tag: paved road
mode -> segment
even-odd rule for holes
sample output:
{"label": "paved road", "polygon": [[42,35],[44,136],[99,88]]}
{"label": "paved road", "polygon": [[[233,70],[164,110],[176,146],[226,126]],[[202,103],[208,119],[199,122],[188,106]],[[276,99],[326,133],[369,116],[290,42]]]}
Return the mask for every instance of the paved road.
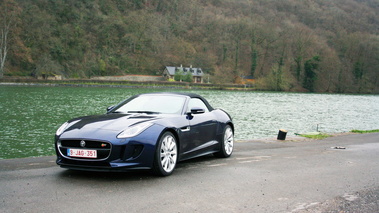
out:
{"label": "paved road", "polygon": [[[62,169],[55,165],[53,157],[5,160],[0,160],[0,212],[197,212],[379,212],[379,132],[370,134],[354,134],[339,136],[317,141],[299,141],[292,139],[281,142],[274,140],[261,140],[238,142],[232,157],[227,159],[218,159],[211,156],[180,163],[172,176],[163,178],[144,173],[98,173],[78,172]],[[343,147],[347,149],[336,149],[331,147]]]}

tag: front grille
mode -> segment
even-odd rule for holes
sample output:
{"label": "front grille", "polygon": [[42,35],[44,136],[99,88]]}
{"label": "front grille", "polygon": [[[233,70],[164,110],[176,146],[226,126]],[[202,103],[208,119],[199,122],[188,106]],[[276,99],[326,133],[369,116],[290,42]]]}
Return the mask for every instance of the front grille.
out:
{"label": "front grille", "polygon": [[[111,144],[107,142],[97,141],[89,141],[85,140],[85,148],[96,148],[105,149],[109,149],[111,148]],[[78,148],[83,148],[80,144],[82,140],[62,140],[61,143],[61,145],[65,147]]]}
{"label": "front grille", "polygon": [[[85,160],[86,158],[67,156],[67,149],[85,149],[96,150],[97,154],[97,158],[95,158],[95,159],[100,160],[108,158],[110,154],[111,150],[111,145],[109,142],[99,141],[84,140],[85,144],[84,147],[80,145],[83,140],[61,140],[59,141],[58,142],[58,148],[60,152],[61,155],[67,157],[65,158],[77,159],[81,159]],[[91,158],[91,160],[94,160],[94,158]]]}

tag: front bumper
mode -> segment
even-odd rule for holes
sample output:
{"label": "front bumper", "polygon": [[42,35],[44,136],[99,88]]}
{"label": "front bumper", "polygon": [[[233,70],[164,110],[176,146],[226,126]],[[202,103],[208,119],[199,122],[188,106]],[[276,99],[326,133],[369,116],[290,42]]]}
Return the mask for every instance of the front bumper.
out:
{"label": "front bumper", "polygon": [[[152,169],[156,148],[156,144],[162,130],[162,127],[158,125],[154,125],[143,132],[139,135],[132,138],[122,139],[117,139],[114,133],[113,136],[106,131],[98,131],[93,134],[94,138],[84,137],[74,134],[68,134],[68,136],[64,134],[60,137],[56,137],[55,147],[57,156],[56,163],[62,167],[65,168],[80,170],[101,171],[123,171],[141,169]],[[67,151],[69,149],[83,149],[94,150],[98,153],[97,158],[84,158],[68,156]],[[86,145],[80,145],[83,140]]]}

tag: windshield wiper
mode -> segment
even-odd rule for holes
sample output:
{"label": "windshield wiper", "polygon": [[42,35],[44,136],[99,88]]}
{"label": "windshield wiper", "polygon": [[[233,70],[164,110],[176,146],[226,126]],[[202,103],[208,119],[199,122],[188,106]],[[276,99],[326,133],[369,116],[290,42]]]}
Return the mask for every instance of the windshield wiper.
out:
{"label": "windshield wiper", "polygon": [[160,112],[148,111],[128,111],[128,113],[138,113],[153,114],[160,114]]}
{"label": "windshield wiper", "polygon": [[113,113],[124,113],[120,111],[112,111],[114,112],[110,112]]}

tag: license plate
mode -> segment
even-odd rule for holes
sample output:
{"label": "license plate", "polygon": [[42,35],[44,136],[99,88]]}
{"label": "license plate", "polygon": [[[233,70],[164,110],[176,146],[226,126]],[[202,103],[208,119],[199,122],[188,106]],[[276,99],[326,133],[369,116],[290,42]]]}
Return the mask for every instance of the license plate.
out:
{"label": "license plate", "polygon": [[67,149],[67,156],[73,157],[90,158],[97,158],[97,151],[95,150],[76,149]]}

